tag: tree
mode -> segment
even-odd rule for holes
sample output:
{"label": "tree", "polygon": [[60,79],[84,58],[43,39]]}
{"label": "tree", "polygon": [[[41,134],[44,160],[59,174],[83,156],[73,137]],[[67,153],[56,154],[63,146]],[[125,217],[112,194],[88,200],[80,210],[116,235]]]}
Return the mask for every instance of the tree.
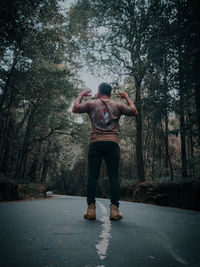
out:
{"label": "tree", "polygon": [[[136,95],[136,104],[138,111],[138,115],[136,120],[137,136],[136,146],[138,177],[141,182],[145,179],[144,171],[143,150],[142,106],[141,99],[141,85],[146,72],[148,63],[146,60],[148,34],[150,23],[149,19],[148,6],[144,1],[111,1],[107,2],[102,0],[96,1],[87,1],[83,0],[78,2],[76,7],[71,10],[71,17],[74,18],[74,13],[79,12],[80,9],[88,11],[85,21],[86,21],[87,30],[81,28],[81,32],[85,31],[85,34],[80,34],[78,40],[82,45],[82,47],[86,47],[90,57],[91,49],[99,53],[97,56],[100,62],[106,64],[111,71],[120,75],[122,71],[131,76],[134,80]],[[72,18],[72,24],[71,29],[75,28],[74,23],[76,24]],[[87,35],[89,39],[85,38]]]}
{"label": "tree", "polygon": [[[146,119],[155,126],[152,129],[155,134],[153,138],[153,153],[152,157],[155,162],[156,144],[161,136],[165,151],[165,157],[164,162],[167,175],[169,166],[170,169],[171,179],[173,179],[173,170],[169,146],[169,139],[173,130],[169,129],[169,124],[173,119],[174,113],[178,114],[180,121],[179,131],[181,140],[182,177],[187,176],[187,149],[193,149],[198,118],[199,109],[197,88],[198,80],[195,73],[194,64],[197,68],[196,59],[190,56],[195,50],[198,55],[198,50],[191,49],[191,41],[195,47],[198,47],[199,37],[199,33],[197,33],[197,16],[198,10],[194,11],[194,5],[197,10],[198,4],[188,0],[180,1],[147,1],[125,0],[121,1],[87,0],[80,0],[71,9],[69,13],[70,19],[69,25],[72,36],[72,41],[79,51],[81,56],[87,58],[87,64],[93,66],[102,66],[116,77],[131,77],[134,85],[136,103],[139,114],[136,120],[137,135],[136,144],[137,165],[139,181],[143,181],[146,173],[143,167],[149,165],[144,162],[144,155],[146,151],[143,140],[146,134]],[[158,113],[158,120],[154,115],[150,118],[149,116],[145,117],[148,109],[144,104],[149,96],[153,98],[150,100],[153,114]],[[193,113],[196,121],[190,121],[190,125],[187,129],[186,118],[191,117]],[[157,83],[156,88],[150,88],[147,83],[151,84],[154,79]],[[187,145],[188,139],[190,137],[190,145]],[[192,106],[196,103],[196,111]],[[178,131],[174,129],[174,133]]]}
{"label": "tree", "polygon": [[[0,97],[0,125],[1,123],[0,132],[1,136],[0,145],[0,171],[7,176],[21,180],[41,181],[45,179],[50,166],[51,158],[56,157],[57,151],[59,147],[56,139],[59,134],[71,135],[70,120],[66,115],[71,101],[71,97],[76,94],[76,80],[73,74],[67,65],[69,61],[66,44],[70,44],[66,40],[66,33],[64,25],[67,21],[61,13],[58,1],[27,1],[22,5],[21,1],[13,1],[3,2],[4,13],[1,19],[3,29],[0,33],[2,46],[1,47],[1,67],[0,71],[1,77],[0,83],[3,93]],[[9,20],[9,12],[13,13],[13,18]]]}

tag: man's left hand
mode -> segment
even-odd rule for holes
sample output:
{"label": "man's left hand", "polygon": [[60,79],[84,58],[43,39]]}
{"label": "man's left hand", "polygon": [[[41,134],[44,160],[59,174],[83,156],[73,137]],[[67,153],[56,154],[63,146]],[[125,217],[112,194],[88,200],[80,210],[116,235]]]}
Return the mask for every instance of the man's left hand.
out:
{"label": "man's left hand", "polygon": [[91,90],[85,90],[80,94],[83,96],[91,96],[92,94]]}

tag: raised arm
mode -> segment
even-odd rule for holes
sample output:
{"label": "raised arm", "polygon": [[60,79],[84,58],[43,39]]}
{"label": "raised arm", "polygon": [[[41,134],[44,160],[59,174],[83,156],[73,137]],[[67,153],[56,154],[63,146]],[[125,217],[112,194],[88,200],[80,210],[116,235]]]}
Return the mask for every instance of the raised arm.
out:
{"label": "raised arm", "polygon": [[82,101],[83,97],[87,96],[91,96],[92,94],[90,90],[84,90],[78,97],[75,101],[73,106],[72,111],[74,113],[78,113],[78,108]]}
{"label": "raised arm", "polygon": [[134,113],[135,116],[137,116],[138,112],[134,104],[126,92],[120,92],[120,94],[119,94],[121,98],[124,98],[127,102],[128,105]]}

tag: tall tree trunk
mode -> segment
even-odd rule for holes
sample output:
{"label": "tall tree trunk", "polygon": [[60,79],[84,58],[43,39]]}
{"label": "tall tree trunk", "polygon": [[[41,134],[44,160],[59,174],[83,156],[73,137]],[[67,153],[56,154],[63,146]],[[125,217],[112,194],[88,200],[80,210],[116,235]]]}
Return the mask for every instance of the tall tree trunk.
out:
{"label": "tall tree trunk", "polygon": [[169,147],[168,134],[169,130],[168,129],[168,117],[166,113],[165,115],[165,144],[166,152],[165,163],[165,167],[167,171],[169,164]]}
{"label": "tall tree trunk", "polygon": [[28,146],[29,144],[33,121],[36,114],[35,115],[36,108],[34,108],[31,113],[29,117],[25,133],[23,145],[22,150],[20,154],[20,158],[18,166],[16,166],[16,170],[15,175],[16,178],[21,177],[23,179],[24,177],[26,165],[28,154]]}
{"label": "tall tree trunk", "polygon": [[[184,66],[184,59],[183,61],[184,54],[182,42],[182,38],[179,33],[178,40],[178,75],[179,89],[180,101],[179,99],[180,119],[180,126],[181,146],[181,150],[182,170],[182,175],[183,177],[187,177],[187,166],[186,147],[186,140],[185,135],[186,137],[185,120],[185,112],[184,107],[185,97],[184,78],[185,78],[183,66]],[[182,5],[180,0],[178,0],[176,4],[177,6],[177,21],[179,25],[183,25],[183,20],[184,18],[182,14],[182,8],[181,10]],[[181,33],[183,30],[183,26],[181,26],[180,29]]]}
{"label": "tall tree trunk", "polygon": [[169,150],[168,133],[168,105],[168,86],[167,79],[168,73],[167,62],[167,58],[165,54],[164,59],[164,86],[165,102],[165,145],[166,149],[165,164],[166,173],[168,176],[168,169],[169,163],[168,165],[169,160],[168,155],[169,155],[168,148]]}
{"label": "tall tree trunk", "polygon": [[200,70],[199,66],[200,58],[200,50],[195,56],[193,68],[194,78],[194,84],[195,94],[196,112],[196,121],[198,129],[198,144],[200,147]]}
{"label": "tall tree trunk", "polygon": [[[27,166],[28,155],[29,155],[28,151],[27,151],[26,151],[22,166],[21,171],[21,177],[23,180],[26,176]],[[28,146],[27,149],[28,150]]]}
{"label": "tall tree trunk", "polygon": [[42,173],[41,178],[41,182],[45,182],[45,180],[47,176],[49,167],[50,167],[50,158],[49,160],[48,155],[46,159],[46,156],[43,161]]}
{"label": "tall tree trunk", "polygon": [[184,103],[184,95],[183,80],[183,76],[182,63],[183,62],[179,61],[179,84],[180,102],[180,127],[181,145],[181,150],[182,168],[182,175],[183,177],[187,177],[187,165],[186,148],[186,137],[185,120]]}
{"label": "tall tree trunk", "polygon": [[[6,117],[4,122],[2,124],[1,136],[0,145],[0,171],[2,168],[2,164],[4,156],[6,143],[7,138],[7,134],[9,121],[9,111],[7,111]],[[3,122],[3,119],[2,120]]]}
{"label": "tall tree trunk", "polygon": [[189,143],[188,145],[190,149],[189,149],[191,161],[190,166],[190,168],[193,178],[195,178],[195,173],[194,158],[194,149],[193,134],[193,129],[192,125],[193,127],[192,123],[190,124],[190,123],[192,120],[192,116],[191,112],[189,112],[188,117],[188,124],[190,125],[189,129],[189,136],[188,140],[189,138],[188,143]]}
{"label": "tall tree trunk", "polygon": [[153,181],[154,180],[155,172],[155,155],[156,143],[156,139],[155,141],[156,137],[156,133],[155,135],[156,131],[156,124],[154,121],[153,126],[153,143],[152,158],[152,171],[151,176]]}
{"label": "tall tree trunk", "polygon": [[190,57],[192,56],[193,57],[192,64],[192,68],[193,80],[194,84],[193,84],[195,92],[196,115],[196,122],[198,129],[198,144],[200,147],[200,69],[199,65],[200,59],[200,47],[199,49],[200,36],[199,32],[200,26],[199,14],[200,6],[200,1],[190,1],[191,7],[191,15],[190,26],[192,35],[191,36],[191,40],[189,44],[189,46],[193,48],[192,49]]}
{"label": "tall tree trunk", "polygon": [[148,148],[149,150],[149,144],[151,141],[151,131],[150,124],[150,120],[151,119],[147,118],[147,132],[144,144],[145,149],[144,147],[145,154],[144,152],[145,171],[146,170],[148,169],[149,155],[150,157],[149,153],[150,155]]}
{"label": "tall tree trunk", "polygon": [[[4,157],[4,156],[7,157],[11,156],[9,154],[8,156],[9,151],[6,151],[6,144],[8,148],[9,148],[11,140],[9,140],[9,133],[10,129],[9,128],[12,118],[9,117],[12,116],[11,111],[13,103],[14,102],[16,97],[16,93],[12,88],[10,85],[10,81],[12,77],[16,64],[17,64],[19,51],[16,49],[14,49],[14,52],[12,64],[7,76],[7,79],[4,86],[3,94],[0,98],[0,111],[1,115],[0,122],[0,168],[1,172],[3,167],[5,173],[6,166],[2,163],[4,162],[5,164]],[[9,91],[10,89],[10,96],[6,97]],[[4,107],[4,104],[7,100],[8,104]],[[5,154],[6,153],[8,154],[6,156],[5,155]]]}
{"label": "tall tree trunk", "polygon": [[137,78],[136,80],[135,78],[136,90],[136,105],[138,112],[138,114],[136,118],[136,156],[137,166],[138,178],[140,182],[145,181],[144,167],[143,152],[143,129],[142,120],[141,101],[141,82],[138,82]]}
{"label": "tall tree trunk", "polygon": [[[162,123],[160,120],[160,125],[163,138],[165,146],[165,148],[167,156],[170,169],[171,181],[173,181],[174,177],[173,170],[170,157],[168,147],[168,140],[166,138],[166,133],[164,133],[162,125]],[[168,139],[168,136],[167,137]]]}
{"label": "tall tree trunk", "polygon": [[13,141],[11,135],[10,137],[10,132],[12,132],[13,124],[14,126],[13,113],[14,115],[13,109],[14,105],[12,105],[14,101],[15,97],[15,96],[13,93],[12,96],[11,95],[10,100],[6,110],[2,111],[6,113],[4,119],[2,116],[2,120],[3,122],[1,126],[0,133],[1,137],[0,142],[0,168],[1,172],[3,167],[4,170],[6,166],[4,165],[5,161],[4,158],[5,154],[7,154],[6,157],[10,157],[9,152],[10,143]]}
{"label": "tall tree trunk", "polygon": [[49,154],[51,147],[52,142],[49,140],[47,145],[46,152],[44,156],[42,168],[41,182],[44,182],[47,176],[49,167],[50,167],[51,163],[51,158]]}
{"label": "tall tree trunk", "polygon": [[[38,174],[39,167],[41,164],[41,158],[42,142],[40,141],[34,146],[36,146],[35,155],[32,163],[32,167],[29,173],[29,177],[30,176],[32,181],[34,182],[41,178],[40,176],[42,175]],[[40,137],[39,135],[38,138]],[[42,163],[43,165],[43,162]]]}
{"label": "tall tree trunk", "polygon": [[0,170],[6,175],[10,175],[13,173],[14,165],[15,167],[16,158],[14,154],[15,148],[15,132],[14,121],[11,114],[9,117],[8,122],[8,124],[5,131],[5,136],[3,144],[3,151],[1,151]]}

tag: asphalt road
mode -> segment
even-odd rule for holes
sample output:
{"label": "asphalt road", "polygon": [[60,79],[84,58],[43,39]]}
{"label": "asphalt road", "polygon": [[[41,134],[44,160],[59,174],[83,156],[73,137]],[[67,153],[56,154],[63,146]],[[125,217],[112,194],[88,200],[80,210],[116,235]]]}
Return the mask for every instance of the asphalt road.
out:
{"label": "asphalt road", "polygon": [[86,208],[86,199],[81,197],[59,196],[54,199],[49,199],[28,201],[24,201],[0,204],[0,267],[25,266],[35,267],[39,266],[64,267],[167,267],[189,266],[192,267],[200,267],[200,213],[181,209],[164,207],[135,203],[121,202],[120,208],[124,215],[124,219],[120,221],[109,221],[109,200],[101,199],[97,199],[97,221],[89,221],[83,218],[83,214]]}

